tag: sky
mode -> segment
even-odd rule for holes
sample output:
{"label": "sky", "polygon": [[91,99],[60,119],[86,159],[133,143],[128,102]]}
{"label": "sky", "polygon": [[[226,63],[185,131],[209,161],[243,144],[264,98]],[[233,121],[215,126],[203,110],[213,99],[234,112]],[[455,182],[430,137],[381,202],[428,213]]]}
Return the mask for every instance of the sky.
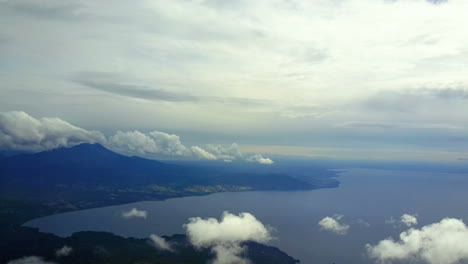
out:
{"label": "sky", "polygon": [[[178,145],[165,145],[164,149],[172,148],[169,155],[230,161],[237,152],[252,153],[241,157],[269,163],[267,155],[289,155],[315,158],[465,161],[468,157],[468,76],[466,72],[468,61],[467,0],[316,0],[312,1],[282,0],[233,1],[229,0],[79,1],[53,0],[0,0],[0,113],[1,148],[39,150],[85,141],[104,142],[123,152],[143,155],[161,153],[160,137],[176,136],[186,150],[180,150]],[[21,129],[30,129],[31,122],[40,127],[41,135],[34,143],[25,139]],[[73,130],[74,139],[47,127],[58,123],[70,128],[65,123],[83,130]],[[22,141],[21,147],[10,141]],[[153,142],[153,150],[146,149]]]}

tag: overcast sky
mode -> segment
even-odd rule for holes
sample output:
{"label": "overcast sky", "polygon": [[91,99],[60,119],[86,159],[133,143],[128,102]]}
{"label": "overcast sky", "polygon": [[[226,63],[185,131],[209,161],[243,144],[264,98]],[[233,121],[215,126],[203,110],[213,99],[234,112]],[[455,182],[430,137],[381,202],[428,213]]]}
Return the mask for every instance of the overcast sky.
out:
{"label": "overcast sky", "polygon": [[180,136],[182,142],[192,146],[236,143],[247,152],[343,158],[459,160],[467,158],[468,134],[468,0],[431,1],[423,0],[320,0],[309,1],[289,0],[174,0],[130,1],[0,0],[0,112],[22,111],[35,118],[56,117],[80,128],[99,131],[109,138],[118,131],[164,132]]}

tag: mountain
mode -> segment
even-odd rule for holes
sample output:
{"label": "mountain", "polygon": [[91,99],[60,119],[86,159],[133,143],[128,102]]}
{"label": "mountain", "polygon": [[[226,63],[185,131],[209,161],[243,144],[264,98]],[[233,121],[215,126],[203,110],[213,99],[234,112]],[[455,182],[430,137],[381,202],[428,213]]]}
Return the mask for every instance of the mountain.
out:
{"label": "mountain", "polygon": [[315,181],[310,183],[289,176],[285,174],[271,173],[264,174],[244,172],[230,169],[229,165],[217,168],[202,166],[178,165],[136,157],[129,157],[113,152],[98,144],[82,144],[69,148],[60,148],[33,154],[22,154],[0,159],[0,223],[21,223],[36,217],[62,212],[147,200],[159,200],[176,197],[208,194],[217,192],[236,191],[269,190],[306,190],[318,188],[337,187],[337,181],[328,179]]}
{"label": "mountain", "polygon": [[[12,232],[4,234],[0,243],[0,247],[5,251],[0,256],[0,263],[6,263],[10,260],[20,258],[24,256],[40,256],[55,263],[79,264],[84,263],[123,264],[136,263],[185,264],[206,264],[215,257],[209,248],[194,248],[185,235],[164,236],[165,241],[171,245],[173,251],[162,250],[157,248],[149,239],[129,238],[120,237],[111,233],[86,231],[75,233],[65,238],[46,233],[41,233],[34,229],[21,227],[16,229]],[[247,247],[245,257],[257,264],[294,264],[300,262],[277,248],[246,240],[242,245]],[[56,255],[55,251],[65,245],[73,249],[70,255],[61,257]]]}
{"label": "mountain", "polygon": [[157,161],[144,159],[137,157],[129,157],[118,154],[111,151],[98,144],[83,144],[69,148],[61,148],[34,154],[24,154],[10,157],[0,160],[1,182],[15,182],[23,184],[32,184],[43,188],[49,185],[62,184],[81,184],[85,186],[103,184],[110,185],[125,186],[148,184],[168,183],[172,181],[177,181],[177,177],[180,173],[182,168],[178,166],[165,164]]}
{"label": "mountain", "polygon": [[283,174],[270,174],[266,175],[246,173],[231,173],[227,170],[190,166],[174,165],[137,157],[129,157],[115,153],[98,144],[83,144],[70,148],[63,148],[32,154],[26,154],[0,159],[0,182],[9,186],[16,185],[31,186],[45,190],[59,186],[95,188],[141,188],[147,186],[163,186],[167,188],[183,188],[195,186],[231,185],[249,187],[253,189],[270,189],[274,190],[289,189],[308,189],[313,187],[308,184]]}

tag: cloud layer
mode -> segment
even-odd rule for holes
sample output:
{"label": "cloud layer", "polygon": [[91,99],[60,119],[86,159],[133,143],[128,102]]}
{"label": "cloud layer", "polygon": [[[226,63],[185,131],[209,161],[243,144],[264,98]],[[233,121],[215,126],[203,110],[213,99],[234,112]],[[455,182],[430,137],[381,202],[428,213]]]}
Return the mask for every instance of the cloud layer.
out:
{"label": "cloud layer", "polygon": [[349,148],[350,152],[316,150],[315,155],[345,158],[400,158],[403,151],[411,158],[436,160],[449,159],[445,151],[456,152],[449,157],[465,158],[468,145],[467,104],[468,78],[464,69],[468,66],[468,32],[460,26],[468,23],[465,11],[468,7],[466,0],[435,1],[420,0],[402,1],[373,0],[299,1],[221,1],[217,0],[195,1],[176,0],[138,1],[115,0],[68,2],[58,0],[16,1],[2,1],[0,25],[14,25],[0,31],[0,59],[5,67],[0,67],[0,111],[23,110],[36,116],[54,116],[58,114],[68,120],[79,120],[82,127],[98,127],[102,131],[149,131],[150,124],[157,124],[159,131],[198,132],[205,142],[210,142],[214,133],[223,139],[215,142],[247,142],[251,144],[293,146],[337,146]]}
{"label": "cloud layer", "polygon": [[217,255],[213,263],[218,264],[227,264],[238,263],[240,264],[249,263],[249,261],[243,257],[246,248],[241,246],[241,242],[246,241],[267,242],[272,238],[269,229],[258,220],[251,213],[242,213],[235,215],[228,212],[224,212],[220,220],[213,218],[203,219],[199,217],[189,219],[189,223],[185,225],[186,232],[192,244],[196,247],[210,248]]}
{"label": "cloud layer", "polygon": [[151,158],[166,158],[208,160],[222,160],[227,161],[240,160],[262,164],[273,164],[272,160],[261,155],[257,154],[245,158],[239,149],[236,143],[229,145],[209,145],[205,148],[198,146],[185,146],[181,141],[180,137],[176,135],[158,131],[154,131],[147,133],[143,133],[137,130],[124,132],[118,131],[107,139],[101,132],[92,130],[92,131],[77,127],[59,118],[45,118],[37,119],[24,112],[0,112],[0,150],[41,151],[62,147],[69,147],[83,143],[99,143],[104,145],[114,151],[128,155],[136,155]]}
{"label": "cloud layer", "polygon": [[90,131],[74,126],[67,122],[58,118],[45,118],[37,119],[23,112],[14,111],[12,112],[0,112],[0,149],[6,149],[32,151],[41,151],[61,147],[69,147],[83,143],[97,143],[106,144],[106,139],[102,133],[98,131]]}
{"label": "cloud layer", "polygon": [[18,259],[9,261],[7,264],[57,264],[54,262],[45,261],[42,257],[32,256],[26,256],[28,257],[23,257]]}
{"label": "cloud layer", "polygon": [[375,245],[366,245],[367,250],[369,257],[380,263],[396,263],[421,262],[429,264],[455,264],[464,261],[468,261],[468,247],[465,245],[468,240],[468,228],[461,219],[446,218],[439,222],[425,226],[420,229],[410,229],[400,234],[399,240],[396,241],[390,238],[381,241]]}
{"label": "cloud layer", "polygon": [[336,215],[332,217],[326,217],[319,221],[318,225],[323,229],[329,231],[333,232],[340,235],[346,235],[350,227],[349,225],[338,222],[344,217],[341,215]]}

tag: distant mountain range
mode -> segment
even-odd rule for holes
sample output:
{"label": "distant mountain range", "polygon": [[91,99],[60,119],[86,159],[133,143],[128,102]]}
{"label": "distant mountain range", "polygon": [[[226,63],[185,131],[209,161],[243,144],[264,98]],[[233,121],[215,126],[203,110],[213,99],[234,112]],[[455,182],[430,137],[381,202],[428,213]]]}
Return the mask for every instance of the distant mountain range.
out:
{"label": "distant mountain range", "polygon": [[85,188],[97,189],[102,188],[141,188],[151,186],[162,186],[166,188],[177,189],[198,186],[213,186],[220,185],[246,187],[257,190],[302,190],[314,188],[310,184],[283,174],[270,174],[232,173],[225,169],[182,165],[175,165],[137,157],[129,157],[115,153],[98,144],[83,144],[70,148],[63,148],[32,154],[24,154],[0,159],[0,182],[6,186],[22,185],[44,190],[58,187]]}
{"label": "distant mountain range", "polygon": [[214,167],[170,164],[138,157],[129,157],[113,152],[98,144],[82,144],[69,148],[60,148],[33,154],[21,154],[0,159],[0,222],[25,221],[35,217],[61,212],[147,200],[158,200],[181,196],[202,195],[218,192],[233,191],[274,190],[308,190],[318,188],[337,187],[337,181],[328,179],[318,179],[308,182],[283,174],[273,173],[253,173],[230,169],[229,165],[218,167]]}

